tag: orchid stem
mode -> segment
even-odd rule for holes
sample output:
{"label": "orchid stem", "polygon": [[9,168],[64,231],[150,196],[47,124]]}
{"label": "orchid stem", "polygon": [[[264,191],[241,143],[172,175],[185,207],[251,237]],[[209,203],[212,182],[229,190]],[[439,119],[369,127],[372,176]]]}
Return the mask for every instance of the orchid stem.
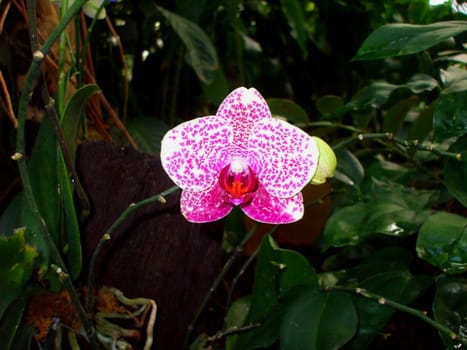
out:
{"label": "orchid stem", "polygon": [[368,291],[368,290],[361,288],[352,288],[336,286],[331,289],[334,289],[354,293],[361,296],[374,301],[381,305],[386,305],[400,311],[402,311],[418,318],[430,325],[436,329],[441,333],[445,334],[451,338],[449,339],[455,340],[458,338],[457,334],[445,326],[427,316],[424,312],[407,306],[386,298],[382,296]]}
{"label": "orchid stem", "polygon": [[179,186],[173,186],[168,189],[155,195],[135,203],[130,204],[101,237],[92,255],[90,262],[88,282],[87,309],[90,314],[93,309],[93,291],[95,280],[95,269],[97,258],[105,243],[107,243],[112,237],[112,235],[119,226],[132,214],[140,208],[156,202],[165,203],[166,201],[164,197],[178,190]]}
{"label": "orchid stem", "polygon": [[406,140],[395,136],[391,133],[361,133],[344,140],[333,147],[334,150],[344,147],[354,142],[358,141],[362,141],[372,139],[388,141],[403,147],[407,149],[413,148],[419,151],[426,151],[431,152],[439,156],[461,160],[462,158],[462,154],[453,152],[444,151],[440,149],[435,145],[431,143],[421,142],[418,140]]}
{"label": "orchid stem", "polygon": [[252,228],[247,232],[241,242],[237,246],[225,264],[222,270],[213,282],[211,286],[205,296],[193,319],[192,323],[189,325],[187,334],[185,338],[185,344],[184,348],[187,348],[192,337],[193,332],[198,321],[202,313],[206,307],[210,299],[214,292],[222,281],[229,270],[233,264],[237,259],[243,251],[246,244],[251,238],[258,228],[259,224],[256,222]]}

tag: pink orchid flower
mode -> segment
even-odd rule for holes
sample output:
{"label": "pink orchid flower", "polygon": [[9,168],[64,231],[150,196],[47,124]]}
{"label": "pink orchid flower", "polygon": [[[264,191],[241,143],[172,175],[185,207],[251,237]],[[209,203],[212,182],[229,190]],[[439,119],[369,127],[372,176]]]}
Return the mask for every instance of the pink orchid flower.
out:
{"label": "pink orchid flower", "polygon": [[318,146],[315,140],[302,130],[282,120],[273,118],[266,102],[257,89],[240,87],[229,94],[221,104],[215,116],[205,116],[185,122],[168,131],[162,140],[161,151],[161,159],[163,167],[174,183],[182,189],[181,202],[181,211],[188,221],[198,223],[214,221],[224,217],[237,205],[251,218],[259,222],[281,224],[294,222],[302,218],[304,209],[301,191],[304,186],[309,183],[317,169],[319,154]]}

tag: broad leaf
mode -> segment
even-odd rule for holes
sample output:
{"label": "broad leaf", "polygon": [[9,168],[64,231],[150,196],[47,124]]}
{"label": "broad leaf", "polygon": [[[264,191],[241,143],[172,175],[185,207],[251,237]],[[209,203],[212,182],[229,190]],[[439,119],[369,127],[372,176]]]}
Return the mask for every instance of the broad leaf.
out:
{"label": "broad leaf", "polygon": [[319,292],[313,289],[307,289],[287,306],[285,310],[280,329],[280,341],[281,349],[294,350],[330,350],[339,348],[350,340],[355,335],[357,328],[357,313],[351,297],[345,293],[332,291],[330,292]]}
{"label": "broad leaf", "polygon": [[340,181],[350,186],[359,186],[363,179],[365,173],[364,169],[362,165],[356,156],[347,149],[336,149],[335,153],[337,160],[337,165],[335,174],[335,178]]}
{"label": "broad leaf", "polygon": [[198,25],[191,21],[159,6],[156,7],[167,20],[184,44],[187,50],[186,60],[193,68],[198,77],[203,83],[208,84],[214,79],[214,73],[218,68],[218,61],[216,51],[212,43],[206,34]]}
{"label": "broad leaf", "polygon": [[467,179],[467,134],[460,138],[450,146],[449,151],[452,152],[461,154],[461,160],[453,159],[447,159],[445,164],[444,173],[446,185],[450,193],[456,197],[466,208],[467,206],[467,189],[464,181]]}
{"label": "broad leaf", "polygon": [[[228,311],[226,318],[226,325],[228,329],[235,327],[240,327],[244,325],[250,309],[251,301],[251,296],[246,296],[235,301],[231,306]],[[235,349],[235,345],[238,337],[238,335],[227,336],[226,345],[226,350],[230,350]]]}
{"label": "broad leaf", "polygon": [[399,56],[411,54],[419,52],[434,46],[451,37],[459,34],[467,30],[467,23],[464,21],[446,21],[425,25],[415,25],[403,23],[393,24],[387,24],[377,29],[369,35],[359,49],[353,60],[372,60],[395,56]]}
{"label": "broad leaf", "polygon": [[449,273],[464,273],[467,269],[467,219],[462,216],[445,212],[440,212],[429,217],[420,229],[417,240],[416,250],[419,257],[440,268]]}

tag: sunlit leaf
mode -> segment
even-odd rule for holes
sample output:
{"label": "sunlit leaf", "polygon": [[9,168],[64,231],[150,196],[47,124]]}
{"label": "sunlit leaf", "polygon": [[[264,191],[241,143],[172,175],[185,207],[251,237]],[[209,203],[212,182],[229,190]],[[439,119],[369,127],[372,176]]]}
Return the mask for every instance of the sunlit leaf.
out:
{"label": "sunlit leaf", "polygon": [[286,307],[280,329],[280,341],[281,349],[294,350],[313,350],[317,349],[324,350],[330,350],[339,348],[346,343],[355,335],[357,328],[357,313],[352,298],[346,294],[339,292],[319,292],[313,289],[307,289],[300,296],[296,298]]}
{"label": "sunlit leaf", "polygon": [[13,235],[6,237],[0,235],[0,296],[0,319],[12,301],[19,297],[25,285],[31,277],[34,265],[34,260],[38,254],[36,249],[32,246],[27,244],[25,236],[25,228],[16,229]]}
{"label": "sunlit leaf", "polygon": [[455,214],[444,212],[439,212],[429,217],[420,229],[418,236],[416,248],[418,256],[448,273],[464,273],[467,269],[467,218]]}
{"label": "sunlit leaf", "polygon": [[183,42],[187,50],[187,54],[186,58],[188,63],[192,66],[199,79],[204,83],[208,84],[214,79],[214,73],[218,68],[218,61],[216,51],[212,43],[206,34],[198,25],[187,19],[165,9],[157,5],[159,12],[164,16]]}
{"label": "sunlit leaf", "polygon": [[467,188],[465,182],[467,178],[467,134],[460,138],[450,146],[449,151],[462,154],[460,160],[450,158],[446,160],[444,171],[446,186],[451,194],[455,196],[466,208],[467,206]]}
{"label": "sunlit leaf", "polygon": [[451,37],[459,34],[467,30],[467,23],[464,21],[445,21],[426,25],[416,25],[403,23],[387,24],[377,29],[369,35],[359,49],[353,60],[372,60],[395,56],[407,55],[419,52],[434,46]]}

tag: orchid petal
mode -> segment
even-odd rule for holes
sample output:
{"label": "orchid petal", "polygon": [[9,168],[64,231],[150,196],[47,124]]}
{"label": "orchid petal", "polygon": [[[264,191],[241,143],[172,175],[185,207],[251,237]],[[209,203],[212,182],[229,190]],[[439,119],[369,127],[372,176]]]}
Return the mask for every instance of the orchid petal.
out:
{"label": "orchid petal", "polygon": [[266,102],[259,92],[253,88],[248,89],[243,87],[240,87],[231,92],[224,100],[218,109],[216,115],[225,118],[231,126],[234,132],[232,151],[238,155],[246,154],[246,147],[249,135],[255,124],[261,120],[273,118]]}
{"label": "orchid petal", "polygon": [[181,198],[181,209],[182,213],[188,221],[195,223],[209,222],[218,220],[226,216],[232,210],[233,206],[225,200],[225,191],[216,183],[211,190],[200,192],[195,192],[183,191]]}
{"label": "orchid petal", "polygon": [[319,153],[317,144],[309,135],[300,129],[284,121],[274,118],[270,120],[262,120],[256,124],[253,130],[248,143],[248,162],[257,176],[258,180],[269,194],[276,197],[285,198],[295,196],[309,182],[315,173],[317,168]]}
{"label": "orchid petal", "polygon": [[161,145],[161,161],[164,169],[174,182],[178,186],[185,190],[197,192],[205,190],[213,186],[221,169],[230,161],[230,148],[232,140],[232,132],[231,128],[224,119],[216,116],[209,116],[196,119],[183,123],[172,129],[164,136]]}
{"label": "orchid petal", "polygon": [[300,220],[303,216],[304,210],[302,193],[299,193],[289,198],[280,198],[272,196],[260,185],[252,201],[247,205],[241,207],[244,213],[254,220],[265,223],[274,224],[282,224],[291,223]]}

